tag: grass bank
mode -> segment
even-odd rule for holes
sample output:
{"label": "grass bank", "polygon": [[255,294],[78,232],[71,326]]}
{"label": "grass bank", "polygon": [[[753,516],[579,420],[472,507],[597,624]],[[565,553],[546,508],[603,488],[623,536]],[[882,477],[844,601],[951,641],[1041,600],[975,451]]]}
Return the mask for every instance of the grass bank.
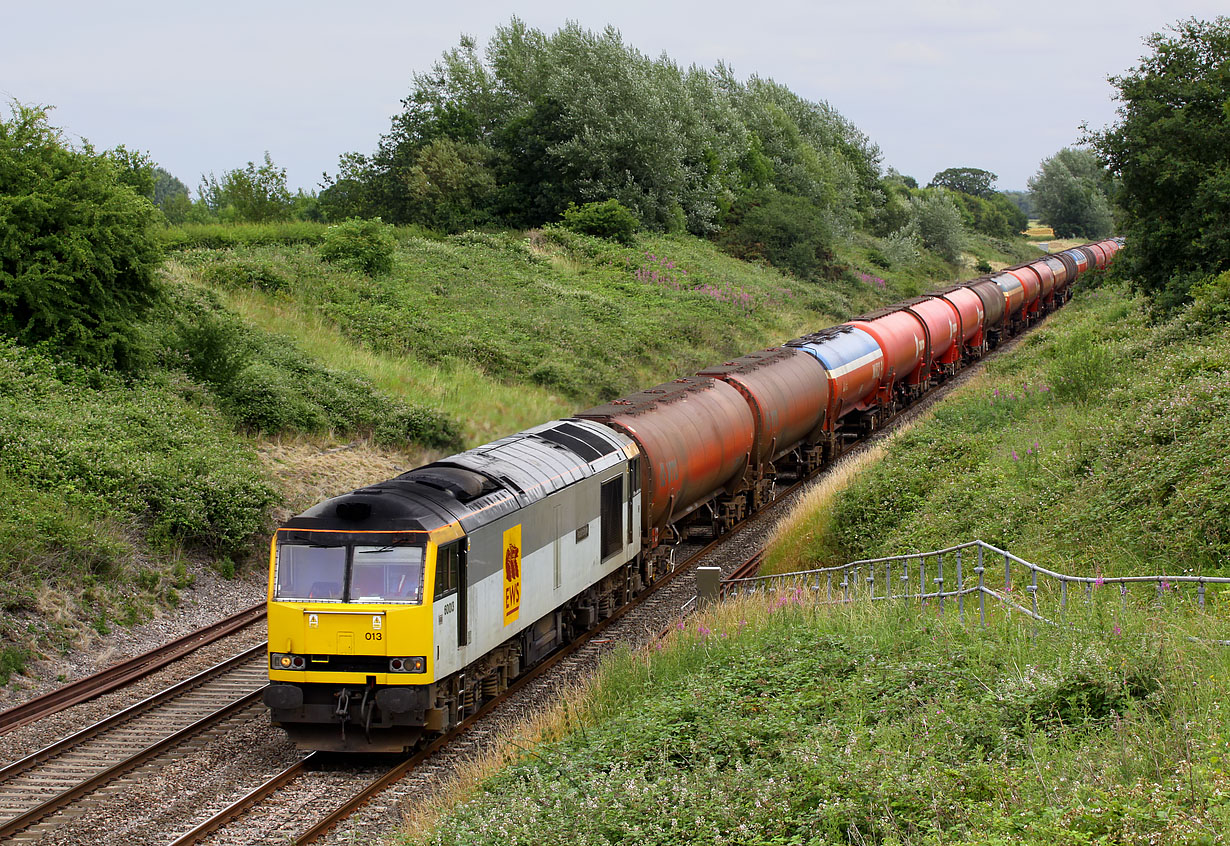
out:
{"label": "grass bank", "polygon": [[390,476],[441,454],[494,439],[577,409],[815,329],[954,278],[964,271],[923,254],[889,259],[872,238],[854,235],[839,255],[844,266],[822,282],[800,281],[770,267],[739,262],[699,238],[643,235],[629,248],[557,229],[445,236],[415,228],[397,229],[393,268],[374,276],[340,268],[321,258],[327,227],[311,223],[178,227],[163,233],[170,255],[162,277],[164,296],[142,324],[146,366],[136,374],[85,373],[54,359],[54,351],[0,347],[0,491],[13,506],[0,514],[0,685],[37,653],[53,651],[170,608],[201,567],[232,574],[248,560],[261,561],[268,529],[278,518],[328,496]]}
{"label": "grass bank", "polygon": [[[504,767],[479,779],[477,789],[457,794],[440,815],[419,812],[403,843],[535,844],[543,839],[580,844],[806,844],[1215,843],[1230,824],[1230,714],[1224,706],[1224,688],[1230,677],[1230,649],[1189,640],[1202,629],[1200,619],[1159,619],[1144,610],[1118,617],[1116,628],[1091,617],[1082,631],[1052,630],[1035,637],[1031,621],[1003,616],[985,628],[894,606],[821,607],[789,596],[778,600],[743,599],[695,619],[650,650],[623,654],[608,662],[591,688],[507,747]],[[1229,608],[1213,611],[1225,624]]]}

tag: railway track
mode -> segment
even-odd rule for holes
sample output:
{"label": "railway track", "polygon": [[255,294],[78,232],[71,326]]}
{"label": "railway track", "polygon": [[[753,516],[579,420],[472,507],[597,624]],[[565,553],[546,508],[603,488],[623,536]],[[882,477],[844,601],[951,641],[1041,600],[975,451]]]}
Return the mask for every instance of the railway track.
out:
{"label": "railway track", "polygon": [[107,693],[153,673],[209,644],[216,642],[264,619],[266,606],[263,602],[245,609],[211,626],[192,632],[159,647],[116,664],[101,671],[34,698],[0,713],[0,735],[44,718],[59,711]]}
{"label": "railway track", "polygon": [[260,644],[93,725],[0,769],[0,838],[10,842],[39,842],[55,824],[54,815],[71,805],[75,811],[90,802],[93,794],[119,781],[134,770],[196,736],[254,708],[260,708],[259,695],[265,684],[265,645]]}

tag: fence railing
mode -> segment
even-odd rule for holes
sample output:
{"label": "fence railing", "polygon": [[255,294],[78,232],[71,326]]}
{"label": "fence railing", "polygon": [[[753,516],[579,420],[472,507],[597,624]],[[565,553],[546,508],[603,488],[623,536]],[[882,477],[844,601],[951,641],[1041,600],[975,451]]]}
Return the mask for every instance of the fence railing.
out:
{"label": "fence railing", "polygon": [[820,602],[836,604],[869,601],[919,602],[921,608],[935,602],[940,614],[953,607],[964,622],[967,603],[976,601],[980,624],[986,625],[988,598],[1043,623],[1061,622],[1072,600],[1080,597],[1092,603],[1096,591],[1104,597],[1103,588],[1118,588],[1120,605],[1127,608],[1129,588],[1147,585],[1158,599],[1205,608],[1207,586],[1230,585],[1230,577],[1175,575],[1105,577],[1068,575],[1047,569],[979,540],[939,550],[855,561],[842,565],[796,572],[724,580],[700,594],[699,602],[761,592],[806,592],[818,597]]}

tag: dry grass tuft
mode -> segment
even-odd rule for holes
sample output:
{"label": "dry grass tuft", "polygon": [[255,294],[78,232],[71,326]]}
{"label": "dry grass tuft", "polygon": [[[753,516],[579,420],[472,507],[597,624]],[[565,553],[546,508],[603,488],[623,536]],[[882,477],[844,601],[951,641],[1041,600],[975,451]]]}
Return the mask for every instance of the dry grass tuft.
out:
{"label": "dry grass tuft", "polygon": [[438,453],[425,450],[397,451],[375,446],[369,441],[340,442],[326,438],[305,436],[288,436],[258,444],[257,452],[286,499],[285,506],[274,516],[279,522],[321,501],[360,487],[389,479],[438,457]]}

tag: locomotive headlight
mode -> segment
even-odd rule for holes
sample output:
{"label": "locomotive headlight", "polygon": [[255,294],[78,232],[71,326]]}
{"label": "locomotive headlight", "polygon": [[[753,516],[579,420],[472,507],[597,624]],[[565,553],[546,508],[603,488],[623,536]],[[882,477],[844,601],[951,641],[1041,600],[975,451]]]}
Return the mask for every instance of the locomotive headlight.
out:
{"label": "locomotive headlight", "polygon": [[293,670],[303,670],[307,664],[304,656],[284,653],[271,653],[270,658],[270,665],[272,669]]}
{"label": "locomotive headlight", "polygon": [[424,673],[426,670],[426,658],[422,656],[416,656],[414,657],[392,658],[389,662],[390,672],[399,673]]}

